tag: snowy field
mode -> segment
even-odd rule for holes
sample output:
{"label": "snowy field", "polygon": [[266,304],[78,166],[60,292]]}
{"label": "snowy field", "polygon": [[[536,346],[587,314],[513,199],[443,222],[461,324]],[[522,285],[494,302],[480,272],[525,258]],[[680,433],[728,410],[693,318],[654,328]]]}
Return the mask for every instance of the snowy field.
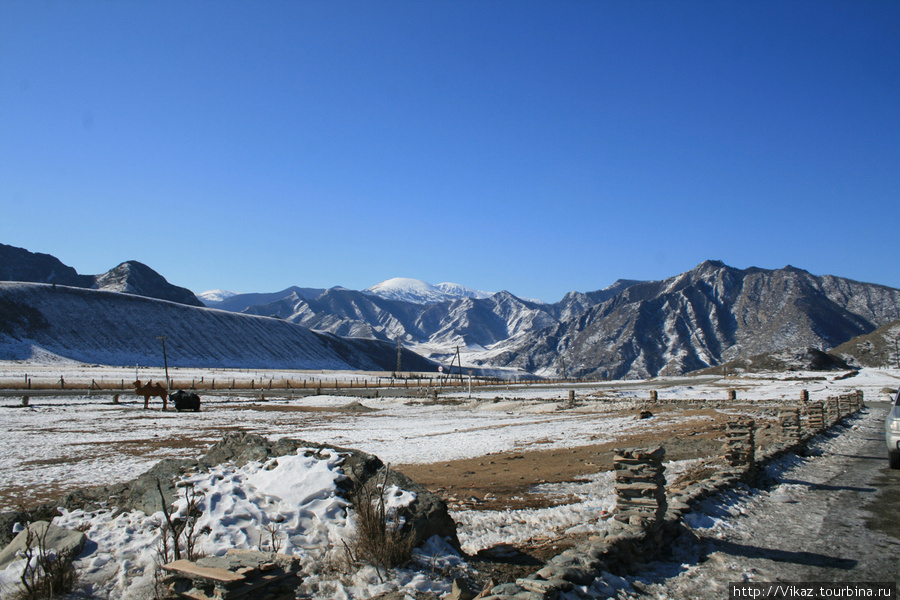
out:
{"label": "snowy field", "polygon": [[[606,442],[680,419],[696,419],[669,412],[650,422],[636,419],[633,411],[648,399],[651,388],[657,390],[660,400],[725,399],[727,389],[737,389],[740,401],[772,407],[798,399],[803,388],[815,400],[861,388],[867,401],[878,400],[884,387],[898,387],[900,370],[867,370],[845,381],[817,373],[715,379],[673,378],[642,382],[620,382],[562,387],[516,386],[458,393],[436,404],[413,398],[372,398],[325,395],[261,401],[254,397],[218,397],[205,394],[202,413],[165,412],[142,409],[143,399],[128,394],[115,406],[108,396],[34,396],[27,408],[15,396],[2,399],[0,460],[6,503],[0,510],[15,509],[14,497],[26,506],[47,493],[132,479],[162,458],[198,456],[230,430],[244,430],[272,438],[287,437],[360,449],[393,464],[432,463],[532,447],[565,448]],[[209,536],[204,542],[207,553],[223,553],[227,546],[260,547],[260,532],[275,513],[284,517],[288,551],[302,556],[310,575],[307,593],[318,598],[366,598],[393,587],[448,592],[451,574],[470,567],[438,539],[419,551],[419,565],[397,572],[391,582],[381,584],[371,569],[337,579],[319,566],[337,561],[334,551],[343,535],[353,528],[353,515],[335,495],[334,483],[340,475],[336,461],[305,462],[302,456],[281,458],[267,470],[258,464],[200,477],[194,485],[205,492]],[[151,594],[153,553],[160,515],[116,514],[111,510],[90,514],[69,513],[57,520],[61,525],[82,528],[97,545],[78,562],[95,598],[144,598]],[[573,496],[574,503],[550,508],[515,511],[464,511],[454,513],[464,550],[471,552],[499,543],[514,543],[543,535],[595,531],[605,526],[597,517],[614,506],[610,473],[588,473],[576,483],[545,485],[534,492]],[[576,407],[565,404],[570,389],[576,390]],[[688,465],[669,463],[670,477]],[[228,517],[233,512],[253,517],[239,522]],[[234,488],[250,489],[235,501]],[[22,370],[22,365],[8,365],[6,371]],[[0,579],[9,582],[12,566]],[[292,480],[303,492],[284,485]],[[229,499],[230,505],[209,499]]]}

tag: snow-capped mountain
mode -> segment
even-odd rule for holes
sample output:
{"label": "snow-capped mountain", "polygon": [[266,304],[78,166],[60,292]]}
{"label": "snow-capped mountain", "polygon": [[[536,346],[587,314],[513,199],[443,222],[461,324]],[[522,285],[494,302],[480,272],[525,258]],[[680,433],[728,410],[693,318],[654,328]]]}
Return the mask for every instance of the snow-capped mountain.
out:
{"label": "snow-capped mountain", "polygon": [[214,303],[220,303],[231,297],[238,295],[236,292],[220,289],[213,289],[195,295],[207,306]]}
{"label": "snow-capped mountain", "polygon": [[459,298],[486,298],[492,294],[472,289],[455,283],[444,283],[433,285],[417,279],[397,277],[382,282],[364,290],[366,293],[390,300],[396,300],[420,304],[429,304],[442,302]]}

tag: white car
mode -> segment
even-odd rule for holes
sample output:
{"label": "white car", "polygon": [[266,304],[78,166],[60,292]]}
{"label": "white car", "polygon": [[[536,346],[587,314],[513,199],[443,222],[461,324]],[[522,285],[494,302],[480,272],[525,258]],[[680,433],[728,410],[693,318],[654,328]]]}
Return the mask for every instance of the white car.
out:
{"label": "white car", "polygon": [[892,403],[885,422],[885,434],[889,455],[889,461],[891,469],[900,469],[900,391],[899,389]]}

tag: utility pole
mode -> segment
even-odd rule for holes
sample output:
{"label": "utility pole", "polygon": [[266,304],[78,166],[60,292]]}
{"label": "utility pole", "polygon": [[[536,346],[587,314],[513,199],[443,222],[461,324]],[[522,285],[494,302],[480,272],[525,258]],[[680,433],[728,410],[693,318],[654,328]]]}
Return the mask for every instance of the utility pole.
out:
{"label": "utility pole", "polygon": [[400,336],[398,334],[397,339],[397,368],[398,378],[401,371],[401,355],[402,357],[401,351],[402,349]]}
{"label": "utility pole", "polygon": [[166,343],[166,336],[158,336],[157,339],[161,340],[163,349],[164,362],[166,381],[166,386],[167,394],[169,391],[169,377],[167,364]]}

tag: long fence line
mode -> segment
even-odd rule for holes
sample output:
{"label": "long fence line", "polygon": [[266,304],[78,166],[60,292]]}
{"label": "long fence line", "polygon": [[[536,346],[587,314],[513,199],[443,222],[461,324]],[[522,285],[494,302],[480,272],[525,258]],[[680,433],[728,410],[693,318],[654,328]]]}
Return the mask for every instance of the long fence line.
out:
{"label": "long fence line", "polygon": [[[442,377],[415,377],[343,378],[306,378],[300,379],[278,378],[261,378],[249,379],[221,377],[217,378],[169,378],[169,389],[216,390],[298,390],[413,388],[429,388],[469,386],[478,387],[503,385],[579,383],[590,383],[581,379],[530,379],[514,380],[489,377],[450,376]],[[67,380],[64,375],[57,378],[33,378],[26,375],[20,378],[0,380],[0,390],[43,390],[134,391],[134,383],[131,379],[95,378],[71,378]]]}

